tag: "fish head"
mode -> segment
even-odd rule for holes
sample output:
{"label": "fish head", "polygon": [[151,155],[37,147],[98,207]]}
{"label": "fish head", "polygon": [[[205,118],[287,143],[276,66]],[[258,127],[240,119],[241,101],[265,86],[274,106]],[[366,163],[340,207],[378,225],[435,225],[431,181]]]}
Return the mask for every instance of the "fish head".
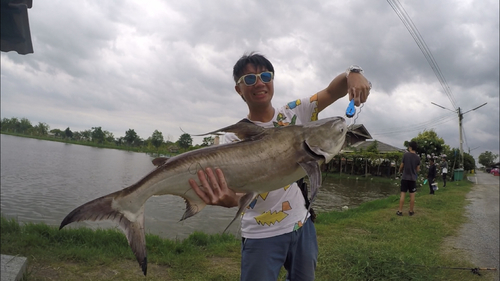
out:
{"label": "fish head", "polygon": [[305,137],[305,143],[312,153],[325,159],[325,164],[332,160],[335,155],[337,155],[342,148],[344,143],[347,130],[346,120],[342,117],[332,117],[308,123],[304,127],[307,129]]}

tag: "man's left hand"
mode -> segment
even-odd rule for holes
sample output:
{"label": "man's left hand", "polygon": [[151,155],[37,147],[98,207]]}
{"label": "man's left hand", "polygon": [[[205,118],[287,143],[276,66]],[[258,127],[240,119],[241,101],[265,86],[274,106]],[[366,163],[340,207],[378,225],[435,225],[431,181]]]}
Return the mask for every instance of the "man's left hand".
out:
{"label": "man's left hand", "polygon": [[355,106],[360,106],[360,104],[366,102],[371,88],[371,84],[362,74],[358,73],[350,73],[347,79],[347,87],[349,96],[349,100],[354,99]]}

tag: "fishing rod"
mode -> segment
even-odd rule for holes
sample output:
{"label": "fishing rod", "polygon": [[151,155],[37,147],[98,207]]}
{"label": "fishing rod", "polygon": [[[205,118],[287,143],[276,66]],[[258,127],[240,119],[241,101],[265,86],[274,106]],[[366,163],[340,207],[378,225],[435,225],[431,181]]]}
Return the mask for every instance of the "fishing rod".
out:
{"label": "fishing rod", "polygon": [[445,269],[464,270],[468,270],[472,273],[476,275],[481,276],[480,270],[487,271],[495,271],[498,269],[496,268],[489,268],[477,267],[473,268],[465,267],[454,267],[438,266],[434,266],[416,265],[409,265],[412,266],[421,267],[439,269]]}

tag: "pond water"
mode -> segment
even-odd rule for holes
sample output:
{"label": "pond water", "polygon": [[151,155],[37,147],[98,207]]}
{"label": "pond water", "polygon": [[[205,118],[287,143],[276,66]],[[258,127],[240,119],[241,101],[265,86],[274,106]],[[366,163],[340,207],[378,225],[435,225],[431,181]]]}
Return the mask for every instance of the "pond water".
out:
{"label": "pond water", "polygon": [[[75,208],[84,203],[133,184],[155,168],[151,162],[152,157],[144,153],[129,152],[120,150],[106,149],[5,135],[1,134],[1,214],[8,218],[14,218],[22,222],[43,222],[49,225],[59,226],[63,218]],[[146,204],[146,232],[172,239],[183,239],[195,231],[202,231],[210,234],[221,233],[236,213],[236,208],[229,209],[220,207],[208,206],[201,212],[185,221],[179,222],[185,208],[183,198],[168,195],[149,198]],[[359,182],[355,180],[327,180],[324,183],[313,206],[317,212],[336,210],[341,210],[342,206],[356,207],[361,203],[399,193],[399,189],[396,185],[367,182]],[[85,226],[93,228],[117,227],[109,222],[83,222],[70,224],[69,227]],[[233,223],[228,232],[239,236],[239,223]]]}

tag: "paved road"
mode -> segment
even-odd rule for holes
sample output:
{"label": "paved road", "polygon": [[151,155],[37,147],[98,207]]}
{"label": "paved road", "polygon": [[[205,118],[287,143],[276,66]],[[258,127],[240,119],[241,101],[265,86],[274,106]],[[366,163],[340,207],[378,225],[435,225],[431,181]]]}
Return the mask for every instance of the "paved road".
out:
{"label": "paved road", "polygon": [[[467,178],[475,184],[471,191],[466,197],[472,203],[466,207],[469,222],[463,225],[460,231],[458,239],[456,241],[456,247],[464,250],[470,254],[469,257],[470,261],[477,267],[500,268],[499,257],[500,248],[499,245],[499,222],[500,218],[499,213],[499,195],[500,177],[478,171],[477,175]],[[495,279],[499,281],[499,274],[497,269]]]}

